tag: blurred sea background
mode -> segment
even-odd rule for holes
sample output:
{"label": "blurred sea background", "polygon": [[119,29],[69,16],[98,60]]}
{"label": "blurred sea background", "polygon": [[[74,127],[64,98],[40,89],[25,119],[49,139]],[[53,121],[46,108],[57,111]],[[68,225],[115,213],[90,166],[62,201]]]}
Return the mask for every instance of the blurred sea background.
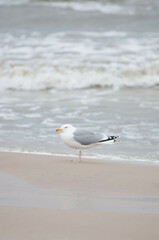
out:
{"label": "blurred sea background", "polygon": [[77,151],[67,148],[61,141],[55,129],[65,123],[70,123],[78,127],[104,132],[108,135],[121,135],[121,142],[113,145],[106,145],[86,150],[83,154],[87,157],[101,158],[109,160],[138,161],[145,163],[158,164],[159,160],[159,0],[96,0],[92,1],[72,0],[68,1],[38,0],[0,0],[0,150],[69,155],[76,155]]}

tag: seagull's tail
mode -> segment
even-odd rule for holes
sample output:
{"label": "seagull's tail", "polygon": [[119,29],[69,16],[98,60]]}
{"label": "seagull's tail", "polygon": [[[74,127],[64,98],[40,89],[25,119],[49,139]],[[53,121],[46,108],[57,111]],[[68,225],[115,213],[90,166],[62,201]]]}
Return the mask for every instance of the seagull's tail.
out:
{"label": "seagull's tail", "polygon": [[108,136],[108,138],[107,139],[103,139],[98,142],[102,143],[110,143],[119,142],[120,140],[119,141],[120,136]]}

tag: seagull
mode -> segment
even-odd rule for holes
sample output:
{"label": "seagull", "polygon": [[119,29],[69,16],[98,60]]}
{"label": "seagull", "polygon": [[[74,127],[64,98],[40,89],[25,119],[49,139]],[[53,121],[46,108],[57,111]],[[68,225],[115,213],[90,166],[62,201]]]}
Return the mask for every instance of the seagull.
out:
{"label": "seagull", "polygon": [[61,133],[60,135],[62,140],[65,144],[71,148],[75,149],[79,149],[79,157],[78,162],[80,162],[81,161],[82,149],[87,149],[91,147],[103,144],[109,143],[113,143],[119,141],[119,136],[106,136],[104,133],[94,132],[84,129],[78,129],[70,124],[67,124],[63,125],[59,128],[56,129],[56,131]]}
{"label": "seagull", "polygon": [[65,124],[55,130],[62,133],[60,135],[62,140],[68,147],[75,149],[79,149],[79,157],[78,162],[82,161],[81,160],[82,153],[82,149],[87,149],[91,147],[103,144],[109,143],[113,143],[119,141],[119,136],[107,136],[103,133],[95,132],[84,129],[78,129],[70,124]]}

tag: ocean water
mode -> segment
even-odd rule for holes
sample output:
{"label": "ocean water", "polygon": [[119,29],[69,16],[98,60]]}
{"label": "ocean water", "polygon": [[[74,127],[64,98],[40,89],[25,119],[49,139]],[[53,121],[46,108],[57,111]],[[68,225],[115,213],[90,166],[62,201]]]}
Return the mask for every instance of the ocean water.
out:
{"label": "ocean water", "polygon": [[0,150],[33,152],[69,155],[76,155],[77,151],[71,150],[61,143],[60,138],[55,129],[65,123],[70,123],[76,126],[103,132],[109,135],[121,135],[121,142],[113,145],[107,145],[90,149],[83,152],[84,156],[89,157],[117,160],[136,161],[155,164],[159,162],[159,29],[158,25],[159,19],[159,2],[155,0],[127,0],[75,1],[13,0],[0,0]]}

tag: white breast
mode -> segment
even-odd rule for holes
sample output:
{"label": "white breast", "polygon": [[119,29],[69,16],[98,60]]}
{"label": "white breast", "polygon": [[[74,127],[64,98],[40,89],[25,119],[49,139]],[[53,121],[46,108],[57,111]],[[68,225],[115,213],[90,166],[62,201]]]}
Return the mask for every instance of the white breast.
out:
{"label": "white breast", "polygon": [[82,145],[74,140],[73,137],[72,132],[62,132],[61,134],[61,138],[64,143],[68,146],[72,148],[79,149],[81,149]]}

